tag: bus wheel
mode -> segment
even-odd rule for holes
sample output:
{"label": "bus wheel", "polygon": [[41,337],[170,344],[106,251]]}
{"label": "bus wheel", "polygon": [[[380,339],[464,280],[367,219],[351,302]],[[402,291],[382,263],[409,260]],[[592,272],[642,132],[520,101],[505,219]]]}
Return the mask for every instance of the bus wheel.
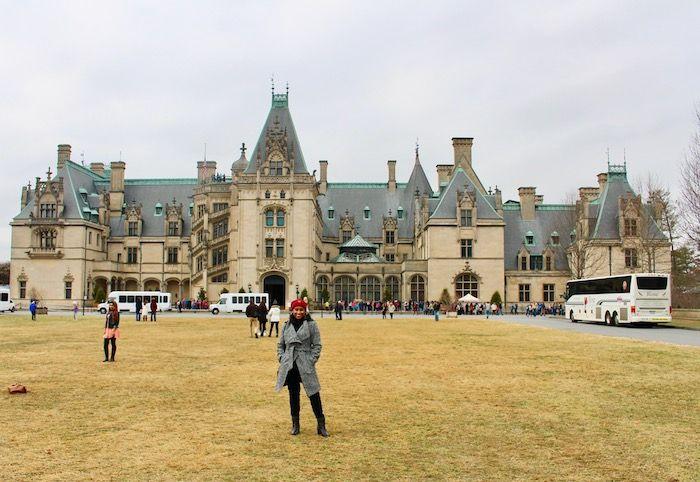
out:
{"label": "bus wheel", "polygon": [[577,323],[577,321],[574,317],[574,313],[572,310],[570,313],[570,321],[573,323]]}
{"label": "bus wheel", "polygon": [[618,322],[617,313],[613,313],[611,317],[611,325],[614,326],[619,326]]}
{"label": "bus wheel", "polygon": [[219,314],[219,310],[216,308],[215,307],[212,311],[213,316],[214,315],[218,315]]}
{"label": "bus wheel", "polygon": [[100,310],[99,310],[101,314],[105,315],[107,311],[105,308],[100,308]]}

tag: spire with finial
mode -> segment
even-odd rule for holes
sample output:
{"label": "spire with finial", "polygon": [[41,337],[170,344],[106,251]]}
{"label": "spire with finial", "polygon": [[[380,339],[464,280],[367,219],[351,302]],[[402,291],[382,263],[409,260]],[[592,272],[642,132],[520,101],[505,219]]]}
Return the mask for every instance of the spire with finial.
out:
{"label": "spire with finial", "polygon": [[415,164],[420,164],[419,155],[419,145],[418,138],[416,138],[415,151]]}
{"label": "spire with finial", "polygon": [[286,82],[286,93],[288,96],[289,92],[289,84],[290,83]]}
{"label": "spire with finial", "polygon": [[243,142],[240,149],[241,151],[241,156],[244,157],[245,157],[245,153],[247,149],[245,146],[245,143]]}
{"label": "spire with finial", "polygon": [[47,180],[49,180],[50,182],[52,173],[50,166],[49,166],[47,170]]}
{"label": "spire with finial", "polygon": [[271,91],[272,97],[274,97],[275,91],[274,74],[271,77]]}

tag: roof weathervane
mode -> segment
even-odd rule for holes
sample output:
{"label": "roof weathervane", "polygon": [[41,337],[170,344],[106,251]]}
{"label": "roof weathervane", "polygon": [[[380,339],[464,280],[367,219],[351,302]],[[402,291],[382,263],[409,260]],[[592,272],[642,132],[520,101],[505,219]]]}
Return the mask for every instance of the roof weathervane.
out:
{"label": "roof weathervane", "polygon": [[245,157],[245,153],[247,149],[244,142],[243,142],[240,149],[242,157]]}
{"label": "roof weathervane", "polygon": [[274,75],[274,72],[271,76],[270,81],[271,79],[271,92],[274,97],[275,90]]}
{"label": "roof weathervane", "polygon": [[49,180],[50,182],[52,173],[50,166],[49,166],[47,170],[47,180]]}
{"label": "roof weathervane", "polygon": [[286,92],[287,96],[289,92],[289,84],[290,83],[286,82]]}
{"label": "roof weathervane", "polygon": [[85,158],[84,151],[82,151],[80,155],[81,157],[81,165],[84,166],[85,166]]}
{"label": "roof weathervane", "polygon": [[415,160],[416,164],[420,163],[419,158],[419,146],[418,137],[416,138],[415,151]]}

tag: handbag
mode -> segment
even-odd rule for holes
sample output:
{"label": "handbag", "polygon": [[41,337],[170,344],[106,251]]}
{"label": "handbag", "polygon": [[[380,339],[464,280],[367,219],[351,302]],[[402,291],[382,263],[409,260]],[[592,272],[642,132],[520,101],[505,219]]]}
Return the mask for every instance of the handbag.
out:
{"label": "handbag", "polygon": [[23,394],[27,393],[27,389],[24,385],[18,384],[13,384],[8,387],[8,390],[10,394]]}

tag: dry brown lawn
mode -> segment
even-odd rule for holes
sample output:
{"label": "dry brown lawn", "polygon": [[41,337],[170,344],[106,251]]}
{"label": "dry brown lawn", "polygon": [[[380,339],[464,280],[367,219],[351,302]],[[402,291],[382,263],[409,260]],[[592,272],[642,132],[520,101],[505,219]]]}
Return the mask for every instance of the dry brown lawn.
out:
{"label": "dry brown lawn", "polygon": [[31,390],[27,395],[0,394],[0,478],[43,480],[170,480],[287,479],[348,480],[352,479],[579,480],[697,480],[700,473],[700,349],[688,348],[518,326],[485,320],[433,321],[425,319],[375,319],[319,320],[324,346],[318,367],[330,438],[318,437],[308,399],[302,394],[302,435],[290,437],[287,394],[273,392],[276,371],[275,338],[249,339],[247,320],[203,317],[181,318],[163,316],[156,325],[124,321],[116,364],[102,363],[101,319],[94,317],[75,321],[48,316],[33,324],[27,317],[0,316],[0,385],[22,382]]}
{"label": "dry brown lawn", "polygon": [[674,310],[672,317],[672,321],[670,325],[675,327],[687,329],[700,330],[700,310]]}

